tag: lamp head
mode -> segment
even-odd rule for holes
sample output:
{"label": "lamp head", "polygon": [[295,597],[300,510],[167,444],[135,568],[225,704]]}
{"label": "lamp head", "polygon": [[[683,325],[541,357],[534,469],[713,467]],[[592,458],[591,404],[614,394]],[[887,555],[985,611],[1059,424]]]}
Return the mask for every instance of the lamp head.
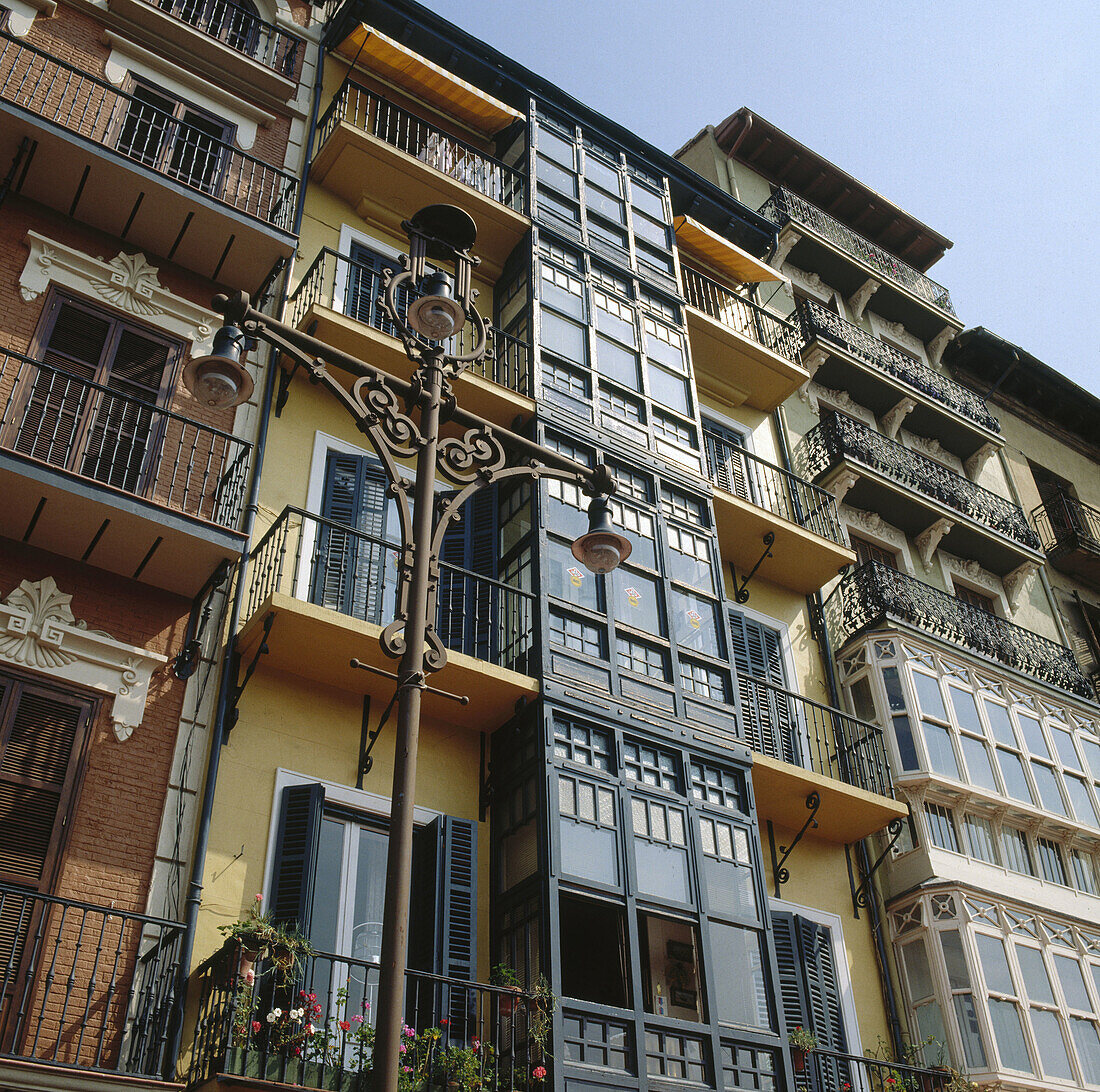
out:
{"label": "lamp head", "polygon": [[572,543],[572,552],[575,558],[590,571],[597,574],[610,572],[630,556],[632,545],[630,540],[616,530],[612,517],[609,499],[605,496],[598,496],[591,501],[588,510],[590,530]]}
{"label": "lamp head", "polygon": [[184,370],[183,383],[193,397],[207,406],[218,408],[229,408],[244,402],[251,396],[254,386],[252,378],[241,362],[245,339],[243,332],[236,326],[228,325],[220,328],[214,335],[211,353],[190,359]]}
{"label": "lamp head", "polygon": [[466,315],[461,303],[454,298],[452,277],[443,272],[434,272],[425,277],[421,285],[422,295],[410,304],[407,315],[407,322],[412,329],[430,340],[445,340],[455,334],[465,323]]}
{"label": "lamp head", "polygon": [[438,204],[424,207],[402,225],[414,247],[418,240],[422,242],[424,256],[434,260],[453,261],[457,253],[467,255],[476,240],[477,232],[476,223],[470,215],[456,206],[445,204]]}

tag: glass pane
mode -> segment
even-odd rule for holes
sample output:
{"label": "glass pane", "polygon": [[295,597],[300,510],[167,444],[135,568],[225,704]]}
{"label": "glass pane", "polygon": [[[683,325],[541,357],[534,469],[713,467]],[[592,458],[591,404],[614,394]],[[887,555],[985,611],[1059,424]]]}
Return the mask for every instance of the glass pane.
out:
{"label": "glass pane", "polygon": [[545,128],[540,128],[537,137],[538,147],[540,152],[573,169],[574,165],[574,146],[551,131]]}
{"label": "glass pane", "polygon": [[924,731],[926,746],[928,750],[931,769],[936,772],[955,779],[959,779],[959,771],[951,740],[951,733],[949,729],[926,721],[922,725]]}
{"label": "glass pane", "polygon": [[984,734],[984,728],[979,716],[974,695],[969,691],[949,684],[948,691],[960,725],[964,730],[979,734]]}
{"label": "glass pane", "polygon": [[360,827],[357,851],[355,895],[350,954],[357,959],[377,961],[381,954],[381,939],[388,843],[387,834]]}
{"label": "glass pane", "polygon": [[918,1000],[933,995],[934,989],[926,950],[923,940],[904,945],[902,950],[910,992],[913,999]]}
{"label": "glass pane", "polygon": [[1054,998],[1048,974],[1040,950],[1028,946],[1016,944],[1016,954],[1020,967],[1027,996],[1032,1002],[1055,1004]]}
{"label": "glass pane", "polygon": [[687,381],[683,378],[651,364],[648,370],[650,390],[650,396],[661,405],[688,416],[691,410]]}
{"label": "glass pane", "polygon": [[963,1044],[966,1067],[970,1069],[983,1068],[987,1062],[979,1028],[975,1005],[971,993],[956,994],[953,999],[956,1017]]}
{"label": "glass pane", "polygon": [[1081,744],[1089,766],[1094,777],[1100,778],[1100,745],[1086,738],[1082,737]]}
{"label": "glass pane", "polygon": [[[597,292],[596,297],[595,315],[597,328],[600,332],[617,341],[632,347],[637,347],[637,333],[632,312],[627,306]],[[601,300],[608,306],[601,306]],[[615,308],[614,312],[608,308]]]}
{"label": "glass pane", "polygon": [[931,1055],[936,1049],[936,1044],[943,1044],[947,1038],[940,1006],[936,1000],[917,1007],[915,1011],[920,1041],[925,1042],[930,1039],[934,1039],[936,1043],[929,1043],[925,1048],[929,1053],[929,1060]]}
{"label": "glass pane", "polygon": [[902,767],[906,771],[919,769],[919,764],[909,718],[905,716],[893,716],[893,723],[894,733]]}
{"label": "glass pane", "polygon": [[1081,823],[1092,826],[1098,826],[1097,815],[1086,782],[1082,779],[1069,775],[1065,775],[1065,782],[1075,817]]}
{"label": "glass pane", "polygon": [[1071,1018],[1071,1029],[1086,1083],[1095,1085],[1100,1083],[1100,1037],[1094,1022],[1078,1018]]}
{"label": "glass pane", "polygon": [[1056,955],[1054,961],[1056,970],[1067,1004],[1069,1008],[1092,1012],[1092,1007],[1088,996],[1080,963],[1075,959]]}
{"label": "glass pane", "polygon": [[937,679],[922,672],[914,670],[912,676],[920,708],[923,713],[941,720],[948,720],[939,684]]}
{"label": "glass pane", "polygon": [[656,842],[635,838],[634,842],[638,892],[658,899],[681,903],[691,903],[687,851]]}
{"label": "glass pane", "polygon": [[964,823],[966,833],[967,843],[970,855],[993,864],[999,864],[1000,860],[990,823],[985,819],[974,816],[964,816]]}
{"label": "glass pane", "polygon": [[549,594],[594,611],[599,611],[601,607],[598,591],[598,578],[578,563],[567,546],[553,539],[549,539],[547,545],[547,563],[544,570],[545,591]]}
{"label": "glass pane", "polygon": [[664,616],[661,608],[658,585],[656,581],[641,574],[618,568],[611,576],[614,588],[616,617],[618,621],[650,634],[665,635]]}
{"label": "glass pane", "polygon": [[584,287],[581,281],[550,265],[544,265],[541,293],[543,304],[583,321],[585,316],[584,299]]}
{"label": "glass pane", "polygon": [[891,713],[906,713],[906,706],[904,696],[900,681],[898,669],[894,667],[885,667],[882,671],[884,684],[886,689]]}
{"label": "glass pane", "polygon": [[1072,733],[1061,729],[1051,728],[1051,732],[1058,755],[1064,766],[1070,769],[1079,770],[1083,768],[1075,746]]}
{"label": "glass pane", "polygon": [[940,941],[943,951],[945,964],[951,989],[969,989],[971,984],[964,951],[960,934],[958,930],[945,930],[940,933]]}
{"label": "glass pane", "polygon": [[1004,863],[1007,868],[1014,871],[1033,876],[1034,871],[1027,839],[1025,832],[1014,828],[1002,827],[1002,845],[1004,853]]}
{"label": "glass pane", "polygon": [[715,975],[718,1017],[721,1022],[753,1027],[769,1027],[767,992],[764,979],[759,936],[756,931],[732,926],[710,923],[711,948],[718,968],[737,968],[737,973],[719,973]]}
{"label": "glass pane", "polygon": [[718,636],[719,618],[715,604],[709,600],[674,588],[671,593],[674,634],[678,645],[718,657],[722,654]]}
{"label": "glass pane", "polygon": [[1017,1006],[1014,1002],[990,999],[989,1006],[991,1020],[998,1049],[1003,1067],[1029,1073],[1033,1072],[1026,1046]]}
{"label": "glass pane", "polygon": [[993,732],[994,738],[1000,742],[1013,747],[1018,746],[1015,737],[1006,707],[994,702],[984,701],[983,704]]}
{"label": "glass pane", "polygon": [[597,369],[601,374],[634,390],[639,390],[641,386],[638,355],[633,351],[597,334]]}
{"label": "glass pane", "polygon": [[642,913],[640,917],[641,941],[645,963],[642,971],[646,1011],[687,1020],[704,1019],[703,1000],[700,984],[699,947],[696,929],[691,923],[658,917]]}
{"label": "glass pane", "polygon": [[990,991],[1011,995],[1015,994],[1002,939],[984,934],[976,934],[975,937],[981,964],[987,986]]}
{"label": "glass pane", "polygon": [[1055,1013],[1046,1010],[1032,1009],[1030,1014],[1037,1044],[1042,1068],[1047,1075],[1068,1080],[1073,1077],[1059,1021]]}
{"label": "glass pane", "polygon": [[1039,722],[1036,718],[1023,714],[1018,714],[1018,719],[1024,739],[1029,751],[1034,755],[1045,758],[1051,758],[1050,753]]}
{"label": "glass pane", "polygon": [[1000,767],[1008,795],[1016,799],[1029,803],[1034,803],[1024,772],[1022,761],[1017,754],[998,748],[997,755]]}
{"label": "glass pane", "polygon": [[338,925],[339,900],[331,896],[342,889],[342,868],[344,823],[324,817],[321,827],[309,936],[315,947],[323,951],[336,952],[338,943],[337,933]]}
{"label": "glass pane", "polygon": [[960,737],[962,749],[968,772],[969,782],[999,794],[1000,790],[993,772],[988,750],[985,744],[982,740],[965,735]]}
{"label": "glass pane", "polygon": [[1053,768],[1033,761],[1031,764],[1033,776],[1037,785],[1042,805],[1045,810],[1062,815],[1068,815],[1059,787],[1060,776]]}

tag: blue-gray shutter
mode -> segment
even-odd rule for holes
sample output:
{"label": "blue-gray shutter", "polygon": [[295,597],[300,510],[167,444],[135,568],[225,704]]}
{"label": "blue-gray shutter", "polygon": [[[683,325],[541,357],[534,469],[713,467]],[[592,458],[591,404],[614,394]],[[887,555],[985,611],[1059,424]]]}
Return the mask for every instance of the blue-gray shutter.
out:
{"label": "blue-gray shutter", "polygon": [[295,924],[308,936],[325,791],[321,783],[287,786],[283,791],[273,867],[269,905],[272,921]]}
{"label": "blue-gray shutter", "polygon": [[739,611],[731,609],[729,613],[734,664],[737,670],[743,717],[743,734],[750,747],[757,752],[797,765],[803,764],[795,711],[789,698],[768,686],[763,686],[752,680],[762,680],[776,687],[786,689],[787,683],[779,632],[748,617]]}
{"label": "blue-gray shutter", "polygon": [[463,574],[445,567],[441,568],[438,595],[438,633],[446,647],[485,660],[495,660],[501,646],[500,633],[502,606],[498,588],[467,573],[494,579],[497,575],[498,511],[496,487],[486,487],[473,494],[463,505],[461,520],[450,525],[445,532],[440,553],[441,562],[466,570]]}

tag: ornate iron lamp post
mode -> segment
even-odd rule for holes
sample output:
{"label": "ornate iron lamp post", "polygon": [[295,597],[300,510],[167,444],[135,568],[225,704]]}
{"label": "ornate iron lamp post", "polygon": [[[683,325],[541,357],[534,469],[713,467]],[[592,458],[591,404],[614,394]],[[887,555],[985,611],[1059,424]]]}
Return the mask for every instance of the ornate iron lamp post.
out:
{"label": "ornate iron lamp post", "polygon": [[[324,385],[346,407],[379,456],[396,500],[402,540],[396,615],[379,636],[383,650],[401,663],[396,675],[398,704],[374,1064],[378,1092],[397,1092],[403,1014],[413,837],[413,812],[422,693],[428,676],[446,666],[447,651],[435,629],[440,550],[445,530],[472,493],[506,479],[552,477],[579,482],[589,497],[589,531],[573,544],[573,554],[594,573],[609,572],[630,554],[631,544],[611,523],[609,499],[616,483],[605,463],[591,468],[458,408],[451,382],[488,352],[488,331],[474,304],[472,273],[479,261],[469,253],[477,234],[473,219],[454,206],[436,205],[423,209],[403,225],[411,244],[400,271],[386,271],[382,305],[416,369],[408,383],[254,310],[245,296],[215,298],[214,305],[236,329],[220,331],[214,345],[226,345],[225,365],[239,367],[239,335],[265,340],[306,370],[311,382]],[[448,351],[448,343],[467,321],[473,325],[474,346],[465,354]],[[435,490],[437,473],[459,489],[450,499],[438,503]],[[403,315],[397,301],[402,287],[420,293]],[[441,425],[449,423],[463,430],[462,436],[441,436]],[[428,260],[452,266],[454,272],[429,271]],[[205,373],[215,369],[216,353],[202,360]],[[415,463],[415,479],[408,479],[402,460]],[[336,373],[353,378],[349,388]]]}

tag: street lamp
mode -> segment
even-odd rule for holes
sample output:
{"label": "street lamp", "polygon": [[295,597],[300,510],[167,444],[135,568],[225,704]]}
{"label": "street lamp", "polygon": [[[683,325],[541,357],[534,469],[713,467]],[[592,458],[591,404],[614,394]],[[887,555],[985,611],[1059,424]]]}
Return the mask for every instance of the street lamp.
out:
{"label": "street lamp", "polygon": [[[401,258],[401,271],[386,270],[381,304],[415,368],[408,383],[254,310],[245,295],[215,297],[214,306],[232,325],[219,331],[214,344],[223,347],[226,366],[239,366],[239,333],[268,342],[306,370],[312,382],[326,386],[351,414],[381,460],[396,500],[402,541],[396,616],[381,632],[380,643],[386,654],[401,661],[396,675],[398,705],[373,1072],[378,1092],[397,1091],[403,1016],[414,821],[413,816],[421,700],[428,676],[446,666],[447,650],[435,629],[440,550],[446,529],[472,494],[504,479],[552,477],[577,482],[590,497],[589,531],[573,544],[573,555],[594,573],[608,573],[630,554],[631,544],[612,524],[609,500],[617,485],[605,463],[591,468],[459,408],[450,382],[488,354],[488,329],[473,304],[472,274],[479,260],[469,254],[477,236],[471,216],[454,206],[433,204],[402,224],[409,238],[409,254]],[[473,326],[474,344],[467,353],[448,352],[448,344],[468,321]],[[437,510],[436,474],[461,488]],[[460,436],[440,437],[443,410],[449,423],[466,431]],[[405,314],[398,301],[402,288],[417,295]],[[401,460],[413,462],[416,477],[410,483]],[[428,267],[428,260],[450,266],[454,272]],[[334,372],[352,376],[349,389]],[[216,353],[202,361],[211,367]]]}

